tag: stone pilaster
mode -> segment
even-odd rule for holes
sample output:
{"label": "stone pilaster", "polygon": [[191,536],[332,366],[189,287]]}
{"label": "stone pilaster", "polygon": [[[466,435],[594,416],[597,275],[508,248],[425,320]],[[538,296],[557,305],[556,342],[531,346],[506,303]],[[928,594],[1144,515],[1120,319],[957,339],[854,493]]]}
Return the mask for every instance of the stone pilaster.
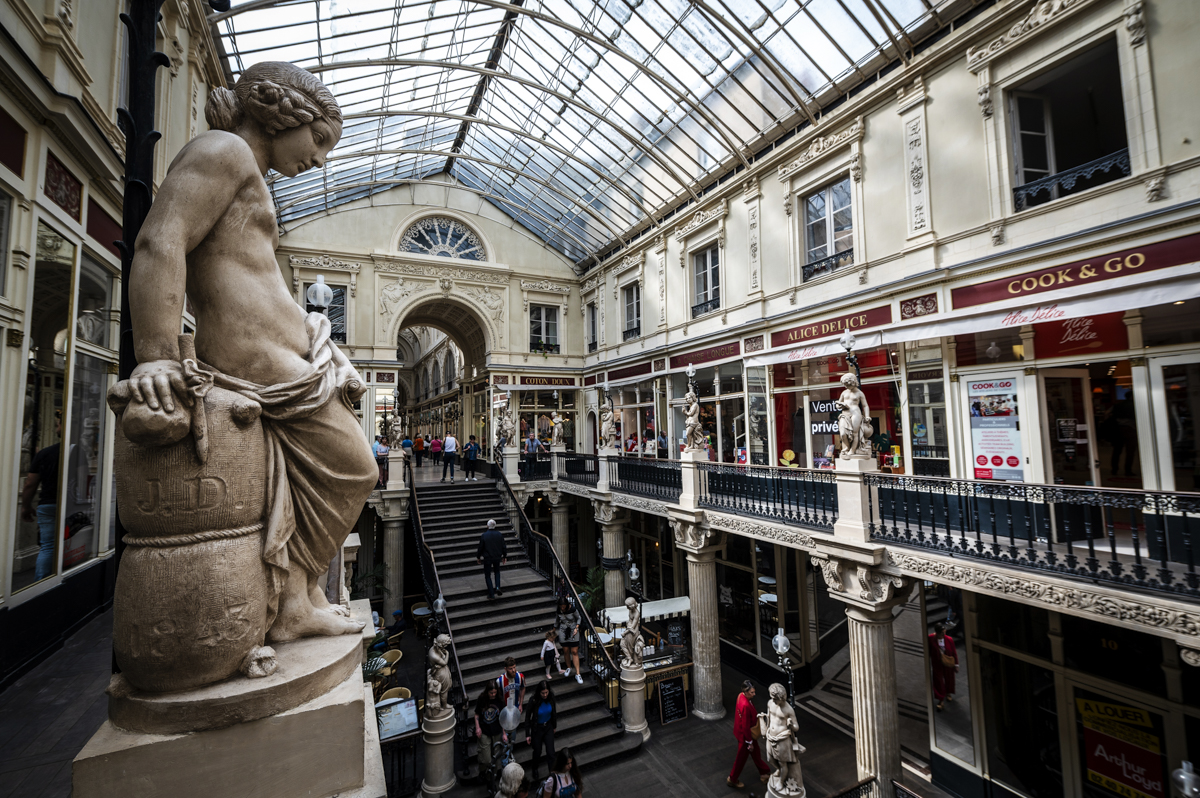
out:
{"label": "stone pilaster", "polygon": [[834,526],[834,533],[837,537],[858,543],[867,542],[870,538],[867,524],[869,519],[868,496],[869,487],[865,484],[864,474],[878,472],[878,466],[875,458],[856,455],[846,459],[839,457],[835,460],[835,476],[838,499],[838,518]]}
{"label": "stone pilaster", "polygon": [[685,552],[687,557],[690,602],[691,642],[693,666],[692,684],[694,696],[693,714],[704,720],[718,720],[726,714],[722,701],[717,591],[715,556],[725,545],[724,532],[704,526],[699,513],[673,512],[670,519],[676,547]]}
{"label": "stone pilaster", "polygon": [[867,563],[825,558],[818,560],[831,597],[846,602],[848,623],[854,729],[858,775],[861,780],[873,776],[877,779],[873,794],[877,798],[891,794],[891,781],[902,776],[893,629],[893,608],[906,601],[914,582],[907,578],[882,573]]}
{"label": "stone pilaster", "polygon": [[568,520],[569,508],[565,494],[556,489],[552,489],[546,492],[548,502],[551,508],[552,530],[551,542],[564,567],[569,567],[570,558]]}
{"label": "stone pilaster", "polygon": [[622,667],[620,679],[620,694],[622,717],[626,732],[635,732],[641,734],[644,741],[648,740],[651,734],[646,716],[646,692],[645,687],[646,675],[644,669],[640,668],[631,669]]}
{"label": "stone pilaster", "polygon": [[605,572],[605,607],[614,607],[624,604],[625,592],[623,571],[624,549],[624,529],[625,515],[609,501],[594,498],[593,507],[595,520],[600,525],[603,543],[602,556],[602,566]]}
{"label": "stone pilaster", "polygon": [[681,472],[682,488],[679,503],[680,509],[695,511],[698,507],[698,499],[700,492],[700,470],[696,463],[707,462],[707,453],[701,450],[688,449],[681,453]]}
{"label": "stone pilaster", "polygon": [[390,618],[394,611],[402,609],[404,561],[404,547],[403,543],[404,521],[399,519],[384,520],[384,559],[386,566],[386,592],[384,600],[384,618]]}

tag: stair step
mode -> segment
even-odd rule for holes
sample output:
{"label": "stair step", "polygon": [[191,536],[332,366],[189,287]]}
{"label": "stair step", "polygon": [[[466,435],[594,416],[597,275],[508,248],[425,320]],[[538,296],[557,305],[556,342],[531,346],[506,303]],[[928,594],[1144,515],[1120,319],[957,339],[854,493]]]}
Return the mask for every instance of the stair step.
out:
{"label": "stair step", "polygon": [[[584,742],[560,742],[556,735],[556,750],[568,745],[579,756],[581,765],[591,771],[601,766],[633,756],[640,748],[643,741],[640,733],[621,731],[618,735],[615,731],[611,738],[601,738]],[[461,779],[465,782],[477,782],[479,778],[474,742],[470,747],[471,754],[467,774]],[[516,761],[524,767],[527,774],[531,773],[531,750],[523,746],[513,753]],[[547,777],[544,761],[538,767],[539,783]],[[535,789],[531,794],[536,795],[538,785],[534,785]]]}

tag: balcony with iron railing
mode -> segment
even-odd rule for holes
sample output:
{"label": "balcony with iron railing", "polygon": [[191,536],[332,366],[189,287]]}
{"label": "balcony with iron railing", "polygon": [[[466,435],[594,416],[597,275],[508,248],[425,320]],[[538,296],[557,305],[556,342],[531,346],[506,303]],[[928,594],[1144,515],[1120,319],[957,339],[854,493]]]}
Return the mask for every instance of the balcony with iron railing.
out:
{"label": "balcony with iron railing", "polygon": [[560,354],[560,345],[557,343],[547,343],[543,341],[535,339],[531,339],[529,352],[541,354]]}
{"label": "balcony with iron railing", "polygon": [[827,470],[706,463],[699,463],[700,483],[697,505],[721,512],[765,518],[786,524],[826,531],[831,530],[837,518],[837,489],[834,472]]}
{"label": "balcony with iron railing", "polygon": [[557,473],[558,479],[580,485],[594,488],[598,484],[599,472],[599,456],[570,452],[559,452],[555,454],[557,461]]}
{"label": "balcony with iron railing", "polygon": [[682,463],[678,460],[630,457],[608,457],[610,490],[612,490],[670,502],[677,502],[682,490]]}
{"label": "balcony with iron railing", "polygon": [[712,312],[720,308],[720,299],[719,296],[692,306],[692,319]]}
{"label": "balcony with iron railing", "polygon": [[640,337],[641,334],[640,323],[626,328],[623,332],[623,340],[631,340]]}
{"label": "balcony with iron railing", "polygon": [[803,265],[803,278],[804,282],[832,273],[838,269],[853,265],[854,261],[854,249],[850,248],[813,262]]}
{"label": "balcony with iron railing", "polygon": [[1130,151],[1126,148],[1091,161],[1024,184],[1013,189],[1014,209],[1018,211],[1094,187],[1131,174]]}
{"label": "balcony with iron railing", "polygon": [[589,353],[593,353],[597,351],[598,347],[598,340],[592,340],[587,343],[588,351]]}

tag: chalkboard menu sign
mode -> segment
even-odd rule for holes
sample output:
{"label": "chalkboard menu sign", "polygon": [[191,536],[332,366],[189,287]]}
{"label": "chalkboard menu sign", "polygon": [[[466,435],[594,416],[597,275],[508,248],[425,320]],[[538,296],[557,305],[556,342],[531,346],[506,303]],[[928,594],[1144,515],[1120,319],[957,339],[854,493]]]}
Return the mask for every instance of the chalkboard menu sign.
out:
{"label": "chalkboard menu sign", "polygon": [[681,620],[677,619],[671,619],[667,625],[667,642],[671,645],[683,645],[683,624]]}
{"label": "chalkboard menu sign", "polygon": [[683,675],[658,683],[658,690],[660,717],[661,724],[665,725],[669,723],[685,719],[688,713],[686,694],[684,688]]}

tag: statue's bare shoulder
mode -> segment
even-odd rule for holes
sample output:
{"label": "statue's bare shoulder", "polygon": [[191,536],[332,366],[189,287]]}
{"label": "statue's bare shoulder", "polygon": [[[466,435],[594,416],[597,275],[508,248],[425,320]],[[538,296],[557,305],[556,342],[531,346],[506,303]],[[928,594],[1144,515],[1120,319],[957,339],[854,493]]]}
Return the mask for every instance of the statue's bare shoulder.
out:
{"label": "statue's bare shoulder", "polygon": [[198,135],[182,148],[168,169],[168,174],[179,169],[188,171],[197,170],[212,174],[220,174],[230,177],[248,178],[261,175],[253,150],[245,139],[233,133],[220,130],[210,130]]}

